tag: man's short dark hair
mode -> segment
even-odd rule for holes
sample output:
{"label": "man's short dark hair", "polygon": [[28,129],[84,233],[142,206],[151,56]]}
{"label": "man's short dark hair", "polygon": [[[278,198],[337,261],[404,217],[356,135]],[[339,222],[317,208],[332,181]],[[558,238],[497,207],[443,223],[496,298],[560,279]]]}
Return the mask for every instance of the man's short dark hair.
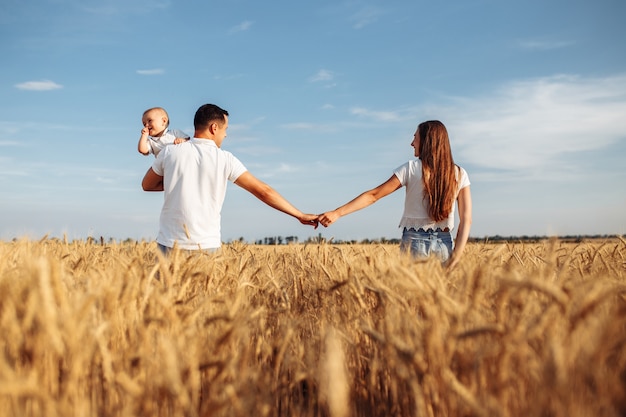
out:
{"label": "man's short dark hair", "polygon": [[228,116],[228,111],[225,110],[213,104],[203,104],[197,111],[194,118],[194,128],[198,130],[205,129],[210,123],[216,122],[222,125],[225,121],[225,117]]}

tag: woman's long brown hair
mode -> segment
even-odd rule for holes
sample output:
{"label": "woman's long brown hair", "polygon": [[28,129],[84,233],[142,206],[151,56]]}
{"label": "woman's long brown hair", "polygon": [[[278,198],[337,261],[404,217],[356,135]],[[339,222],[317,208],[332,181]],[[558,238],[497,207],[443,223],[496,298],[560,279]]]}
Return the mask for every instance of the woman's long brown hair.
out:
{"label": "woman's long brown hair", "polygon": [[421,123],[418,127],[418,132],[420,140],[419,149],[419,157],[422,162],[422,178],[424,186],[424,197],[428,202],[428,209],[429,215],[435,222],[439,222],[447,218],[452,209],[457,194],[458,182],[456,172],[456,166],[453,159],[447,130],[442,122],[434,120]]}

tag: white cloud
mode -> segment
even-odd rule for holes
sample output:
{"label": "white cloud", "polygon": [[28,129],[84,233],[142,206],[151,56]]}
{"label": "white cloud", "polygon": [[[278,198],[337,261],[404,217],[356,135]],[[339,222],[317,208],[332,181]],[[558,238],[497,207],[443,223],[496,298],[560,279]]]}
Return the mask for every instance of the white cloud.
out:
{"label": "white cloud", "polygon": [[39,81],[29,81],[21,83],[15,85],[16,88],[24,90],[35,91],[46,91],[59,89],[63,88],[63,86],[52,81],[48,80],[41,80]]}
{"label": "white cloud", "polygon": [[278,175],[283,174],[293,173],[298,171],[301,169],[297,166],[282,162],[274,166],[273,170],[268,175],[274,176]]}
{"label": "white cloud", "polygon": [[254,144],[259,141],[253,138],[238,139],[227,144],[227,149],[238,155],[251,155],[255,158],[246,162],[246,167],[254,167],[256,158],[266,155],[277,155],[283,153],[282,148],[274,146],[265,146],[261,144]]}
{"label": "white cloud", "polygon": [[290,178],[294,177],[291,175],[307,170],[301,165],[295,165],[283,162],[276,162],[270,165],[261,163],[252,164],[248,164],[248,167],[253,169],[255,171],[255,175],[257,175],[261,178],[267,179],[272,178],[280,178],[281,180],[285,178],[285,175]]}
{"label": "white cloud", "polygon": [[584,175],[576,169],[575,162],[569,157],[574,153],[581,153],[603,148],[626,138],[626,74],[604,78],[586,78],[575,76],[561,75],[551,77],[511,82],[491,94],[473,98],[457,98],[452,106],[441,110],[439,114],[446,117],[444,123],[448,126],[456,151],[464,161],[486,168],[524,176],[540,173],[560,173],[559,176]]}
{"label": "white cloud", "polygon": [[254,22],[248,21],[243,21],[243,22],[231,28],[228,32],[232,34],[249,30],[253,23]]}
{"label": "white cloud", "polygon": [[340,131],[346,127],[346,123],[323,123],[301,122],[294,122],[280,125],[281,128],[289,130],[293,130],[310,131],[319,133],[322,132],[327,133]]}
{"label": "white cloud", "polygon": [[286,129],[301,130],[314,130],[316,127],[315,123],[297,122],[295,123],[290,123],[281,125],[281,127]]}
{"label": "white cloud", "polygon": [[368,118],[376,121],[389,122],[394,122],[404,120],[408,118],[413,116],[408,114],[404,111],[379,111],[371,110],[359,107],[355,107],[350,110],[351,114]]}
{"label": "white cloud", "polygon": [[222,75],[215,75],[212,77],[216,80],[230,80],[239,79],[245,76],[245,74],[239,73],[240,74]]}
{"label": "white cloud", "polygon": [[[13,177],[30,177],[38,168],[37,164],[30,163],[23,160],[18,157],[10,156],[0,157],[0,178]],[[7,192],[10,188],[18,183],[12,182],[7,184],[1,192]]]}
{"label": "white cloud", "polygon": [[104,184],[114,184],[118,182],[116,179],[105,177],[97,176],[95,179],[96,182]]}
{"label": "white cloud", "polygon": [[106,2],[91,0],[82,0],[76,3],[84,12],[95,15],[108,16],[106,17],[131,13],[132,14],[147,14],[154,10],[170,8],[171,4],[171,0],[134,0],[132,3],[124,0],[107,0]]}
{"label": "white cloud", "polygon": [[164,69],[158,68],[154,68],[156,69],[150,69],[136,70],[137,74],[142,75],[160,75],[165,73]]}
{"label": "white cloud", "polygon": [[377,21],[378,19],[383,13],[380,9],[372,7],[365,7],[352,15],[350,19],[353,23],[353,29],[360,29],[364,27]]}
{"label": "white cloud", "polygon": [[315,82],[328,81],[333,80],[334,76],[334,72],[325,69],[321,69],[314,75],[309,78],[309,82]]}
{"label": "white cloud", "polygon": [[574,45],[574,42],[570,41],[541,40],[524,40],[519,42],[519,46],[524,49],[535,50],[550,50],[563,48],[568,47]]}

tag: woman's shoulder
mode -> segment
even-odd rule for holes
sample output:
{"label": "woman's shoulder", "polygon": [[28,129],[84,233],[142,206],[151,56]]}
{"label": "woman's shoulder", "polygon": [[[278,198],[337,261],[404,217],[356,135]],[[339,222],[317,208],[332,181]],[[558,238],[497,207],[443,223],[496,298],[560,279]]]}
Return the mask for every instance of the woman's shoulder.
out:
{"label": "woman's shoulder", "polygon": [[457,172],[463,175],[463,174],[467,175],[467,171],[461,166],[457,164],[455,164],[455,166],[457,170]]}
{"label": "woman's shoulder", "polygon": [[397,167],[393,172],[397,174],[402,173],[410,173],[412,174],[416,172],[420,172],[421,174],[421,162],[419,159],[411,160],[410,160]]}
{"label": "woman's shoulder", "polygon": [[457,171],[457,177],[459,181],[460,188],[462,188],[465,186],[470,185],[469,177],[467,172],[464,168],[459,165],[456,165]]}
{"label": "woman's shoulder", "polygon": [[411,169],[417,167],[421,167],[421,160],[417,158],[415,159],[413,159],[409,160],[398,167],[396,170],[404,169],[408,168]]}

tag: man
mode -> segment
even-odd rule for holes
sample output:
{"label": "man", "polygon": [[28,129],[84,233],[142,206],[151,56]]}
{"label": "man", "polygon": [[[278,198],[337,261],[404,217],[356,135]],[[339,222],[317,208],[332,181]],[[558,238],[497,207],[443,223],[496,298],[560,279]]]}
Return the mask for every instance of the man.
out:
{"label": "man", "polygon": [[179,248],[189,250],[215,250],[221,247],[220,217],[228,181],[233,182],[251,193],[269,206],[296,218],[303,224],[317,227],[317,216],[313,214],[304,214],[292,205],[275,190],[252,175],[234,155],[221,149],[221,144],[227,135],[228,121],[228,112],[213,104],[205,104],[198,109],[194,118],[195,133],[193,139],[178,145],[165,147],[158,155],[153,164],[143,178],[142,187],[144,191],[164,191],[164,201],[160,217],[160,225],[157,242],[162,252],[167,253],[176,243]]}

